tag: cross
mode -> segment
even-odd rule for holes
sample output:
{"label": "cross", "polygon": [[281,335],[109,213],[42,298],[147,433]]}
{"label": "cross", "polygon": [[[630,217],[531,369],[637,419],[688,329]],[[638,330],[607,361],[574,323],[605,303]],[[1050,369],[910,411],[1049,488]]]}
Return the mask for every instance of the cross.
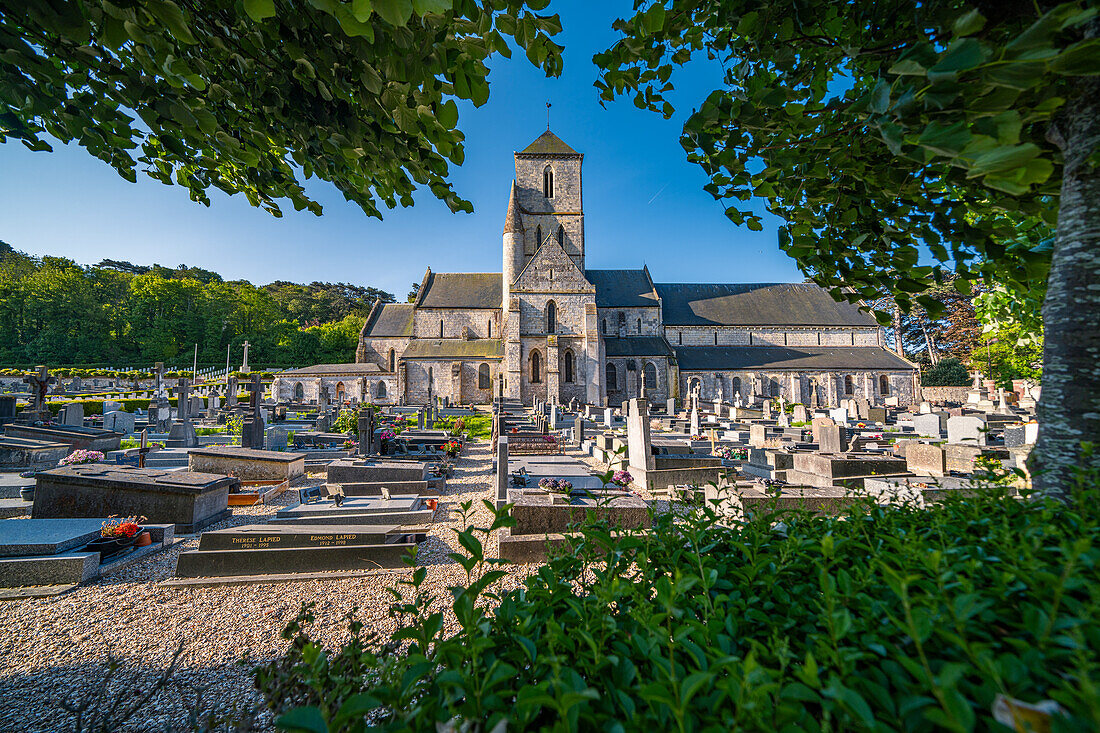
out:
{"label": "cross", "polygon": [[45,366],[41,365],[37,367],[37,373],[23,377],[23,381],[33,387],[33,400],[32,405],[34,411],[39,412],[45,408],[45,399],[48,393],[49,385],[57,382],[56,378],[52,377]]}
{"label": "cross", "polygon": [[547,131],[551,130],[550,129],[550,113],[551,103],[549,100],[546,102],[547,114]]}

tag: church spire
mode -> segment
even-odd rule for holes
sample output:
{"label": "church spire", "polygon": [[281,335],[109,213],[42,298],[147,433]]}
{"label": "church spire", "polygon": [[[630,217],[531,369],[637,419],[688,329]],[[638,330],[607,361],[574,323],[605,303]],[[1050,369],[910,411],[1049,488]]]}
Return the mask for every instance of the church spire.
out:
{"label": "church spire", "polygon": [[518,194],[516,182],[513,180],[511,188],[510,195],[503,232],[506,234],[510,233],[521,232],[520,215],[518,200]]}

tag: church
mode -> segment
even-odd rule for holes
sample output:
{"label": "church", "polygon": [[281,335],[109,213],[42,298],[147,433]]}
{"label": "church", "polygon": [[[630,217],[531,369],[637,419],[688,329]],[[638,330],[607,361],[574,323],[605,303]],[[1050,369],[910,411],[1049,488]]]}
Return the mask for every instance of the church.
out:
{"label": "church", "polygon": [[453,404],[485,404],[502,388],[505,398],[612,405],[640,396],[656,404],[698,392],[703,399],[747,403],[771,396],[805,404],[836,405],[844,398],[864,398],[873,403],[911,403],[919,392],[918,367],[885,348],[883,331],[872,317],[852,304],[835,302],[826,291],[811,283],[655,283],[648,269],[586,270],[582,170],[583,156],[548,130],[514,156],[515,171],[503,224],[501,273],[445,273],[426,270],[413,303],[375,303],[360,334],[355,364],[321,365],[280,373],[274,386],[278,400],[327,400],[419,405],[444,396]]}

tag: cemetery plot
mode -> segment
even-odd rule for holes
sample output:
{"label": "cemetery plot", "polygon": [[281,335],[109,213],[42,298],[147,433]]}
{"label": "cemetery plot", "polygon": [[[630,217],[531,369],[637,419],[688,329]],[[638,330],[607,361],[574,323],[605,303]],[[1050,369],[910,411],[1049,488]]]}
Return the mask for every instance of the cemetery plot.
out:
{"label": "cemetery plot", "polygon": [[96,450],[104,453],[119,449],[123,433],[107,430],[76,426],[42,426],[10,424],[5,427],[5,435],[12,438],[21,438],[68,444],[73,449]]}
{"label": "cemetery plot", "polygon": [[305,464],[306,454],[263,450],[230,446],[216,446],[191,449],[188,454],[188,467],[190,471],[217,474],[231,475],[243,480],[256,481],[291,481],[305,476]]}

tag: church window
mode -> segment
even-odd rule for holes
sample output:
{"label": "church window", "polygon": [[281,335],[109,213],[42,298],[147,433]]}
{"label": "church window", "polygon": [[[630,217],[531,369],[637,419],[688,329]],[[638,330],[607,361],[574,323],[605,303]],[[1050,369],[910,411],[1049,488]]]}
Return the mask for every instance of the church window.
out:
{"label": "church window", "polygon": [[536,233],[535,238],[536,236],[535,249],[541,247],[542,243],[542,229],[540,224],[536,228]]}
{"label": "church window", "polygon": [[391,373],[395,371],[395,353],[394,349],[390,349],[388,355],[388,369]]}
{"label": "church window", "polygon": [[718,333],[716,330],[714,333],[714,345],[718,345]]}
{"label": "church window", "polygon": [[683,335],[682,331],[678,331],[678,345],[682,345],[683,343]]}
{"label": "church window", "polygon": [[343,382],[338,382],[336,389],[336,396],[337,402],[342,403],[345,398],[345,394],[346,390]]}
{"label": "church window", "polygon": [[295,401],[300,402],[304,400],[304,387],[302,383],[298,381],[294,388],[294,395]]}
{"label": "church window", "polygon": [[565,240],[565,236],[564,227],[559,225],[557,232],[557,238],[558,244],[564,248]]}
{"label": "church window", "polygon": [[887,375],[881,375],[879,379],[880,381],[880,393],[885,396],[890,394],[890,385],[889,380]]}
{"label": "church window", "polygon": [[602,331],[604,335],[608,335],[608,329],[607,320],[605,317],[602,321]]}
{"label": "church window", "polygon": [[486,338],[492,338],[492,323],[491,318],[487,320],[487,325]]}
{"label": "church window", "polygon": [[544,170],[544,177],[543,184],[544,196],[551,199],[554,195],[554,178],[553,169],[548,165]]}
{"label": "church window", "polygon": [[778,397],[780,393],[780,386],[779,381],[773,378],[769,380],[769,395],[772,397]]}
{"label": "church window", "polygon": [[541,383],[541,357],[538,351],[533,351],[531,355],[531,383]]}
{"label": "church window", "polygon": [[380,381],[377,386],[376,395],[379,398],[385,398],[387,395],[387,390],[385,381]]}
{"label": "church window", "polygon": [[554,269],[549,269],[549,280],[553,281],[553,274],[554,276],[553,270]]}
{"label": "church window", "polygon": [[556,306],[554,301],[549,301],[546,308],[546,325],[547,333],[556,333]]}
{"label": "church window", "polygon": [[574,383],[574,356],[572,351],[566,350],[564,353],[564,378],[566,383]]}
{"label": "church window", "polygon": [[654,364],[647,362],[643,368],[643,376],[645,388],[648,391],[657,389],[657,373]]}
{"label": "church window", "polygon": [[440,339],[444,337],[444,321],[441,317],[440,322],[439,335]]}
{"label": "church window", "polygon": [[428,367],[428,380],[429,392],[431,392],[434,385],[433,367]]}
{"label": "church window", "polygon": [[847,375],[844,379],[844,393],[849,395],[854,393],[854,379],[851,375]]}
{"label": "church window", "polygon": [[641,320],[639,317],[637,320],[637,331],[640,336],[642,331],[641,326]]}
{"label": "church window", "polygon": [[618,391],[617,380],[617,370],[614,364],[608,363],[606,366],[606,388],[608,392],[614,391]]}
{"label": "church window", "polygon": [[490,369],[488,364],[484,363],[478,367],[478,388],[482,390],[490,389]]}
{"label": "church window", "polygon": [[732,382],[732,390],[734,395],[740,394],[741,390],[741,377],[733,377]]}

